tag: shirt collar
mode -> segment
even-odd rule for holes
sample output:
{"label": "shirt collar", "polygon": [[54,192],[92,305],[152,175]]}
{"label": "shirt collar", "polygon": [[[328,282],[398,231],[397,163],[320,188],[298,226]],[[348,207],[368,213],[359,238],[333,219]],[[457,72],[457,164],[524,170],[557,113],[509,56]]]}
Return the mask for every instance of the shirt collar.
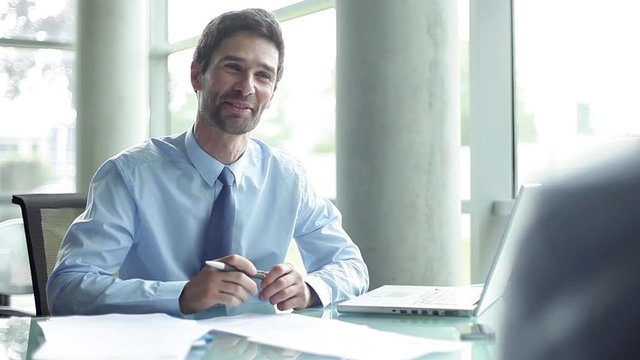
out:
{"label": "shirt collar", "polygon": [[[187,133],[185,137],[185,147],[187,155],[194,166],[198,171],[203,179],[207,182],[209,186],[213,187],[218,177],[222,171],[225,165],[204,151],[197,142],[195,136],[193,126]],[[246,153],[251,152],[252,148],[249,144],[243,155],[235,162],[229,165],[228,166],[234,175],[235,179],[235,186],[237,187],[240,183],[244,175],[247,166],[247,162],[249,157]]]}

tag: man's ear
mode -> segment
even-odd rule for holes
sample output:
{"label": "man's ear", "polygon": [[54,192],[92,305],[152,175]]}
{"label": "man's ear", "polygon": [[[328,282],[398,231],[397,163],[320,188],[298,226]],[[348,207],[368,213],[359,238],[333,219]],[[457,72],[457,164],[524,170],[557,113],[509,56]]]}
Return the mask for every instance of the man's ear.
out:
{"label": "man's ear", "polygon": [[193,60],[191,64],[191,71],[190,75],[192,87],[193,87],[194,91],[198,91],[201,90],[201,78],[200,67],[200,63],[194,60]]}

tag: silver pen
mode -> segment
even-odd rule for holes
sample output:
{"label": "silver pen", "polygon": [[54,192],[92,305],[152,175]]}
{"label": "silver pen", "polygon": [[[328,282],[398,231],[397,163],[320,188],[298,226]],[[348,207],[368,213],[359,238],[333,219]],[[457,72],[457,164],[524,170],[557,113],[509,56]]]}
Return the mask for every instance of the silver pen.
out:
{"label": "silver pen", "polygon": [[[218,270],[225,271],[239,271],[244,273],[244,271],[232,265],[227,264],[223,262],[212,260],[210,260],[205,262],[207,266],[209,266]],[[264,279],[267,273],[267,272],[262,270],[258,270],[256,274],[252,276],[248,274],[247,275],[255,279],[262,280]]]}

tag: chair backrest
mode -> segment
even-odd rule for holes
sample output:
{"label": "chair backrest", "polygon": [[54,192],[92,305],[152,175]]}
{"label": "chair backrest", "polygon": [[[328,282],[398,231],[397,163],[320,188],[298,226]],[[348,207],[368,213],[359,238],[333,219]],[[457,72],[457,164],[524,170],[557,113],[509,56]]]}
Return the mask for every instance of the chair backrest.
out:
{"label": "chair backrest", "polygon": [[62,194],[29,194],[13,195],[12,202],[21,206],[27,244],[36,312],[36,316],[50,316],[46,294],[46,282],[56,262],[58,252],[64,236],[73,220],[85,210],[86,204],[86,195],[77,193],[66,193]]}

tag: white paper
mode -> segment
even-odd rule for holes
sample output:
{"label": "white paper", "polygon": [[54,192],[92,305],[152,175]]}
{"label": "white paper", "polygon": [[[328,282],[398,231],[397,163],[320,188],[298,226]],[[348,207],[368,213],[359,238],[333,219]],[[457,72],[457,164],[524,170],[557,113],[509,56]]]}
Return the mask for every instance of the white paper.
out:
{"label": "white paper", "polygon": [[195,341],[212,329],[235,336],[214,335],[214,348],[235,347],[231,350],[240,351],[240,345],[255,347],[260,344],[287,350],[279,353],[279,357],[288,352],[294,359],[297,352],[353,359],[413,359],[430,353],[456,351],[468,345],[464,343],[429,339],[376,330],[365,326],[332,319],[317,318],[295,314],[261,314],[249,313],[235,316],[226,316],[197,321],[174,318],[164,314],[132,315],[113,314],[109,315],[57,317],[38,323],[42,329],[46,340],[34,355],[34,359],[185,359]]}
{"label": "white paper", "polygon": [[363,325],[359,325],[337,320],[317,318],[295,314],[268,315],[262,314],[245,314],[236,316],[203,320],[198,321],[206,328],[245,337],[253,342],[307,353],[353,359],[411,359],[431,353],[457,351],[468,345],[464,343],[429,339],[376,330]]}
{"label": "white paper", "polygon": [[200,337],[207,332],[193,320],[177,319],[165,314],[130,315],[116,314],[109,315],[57,317],[53,317],[37,324],[42,328],[45,339],[44,344],[34,353],[34,359],[178,359],[185,359],[193,343]]}

